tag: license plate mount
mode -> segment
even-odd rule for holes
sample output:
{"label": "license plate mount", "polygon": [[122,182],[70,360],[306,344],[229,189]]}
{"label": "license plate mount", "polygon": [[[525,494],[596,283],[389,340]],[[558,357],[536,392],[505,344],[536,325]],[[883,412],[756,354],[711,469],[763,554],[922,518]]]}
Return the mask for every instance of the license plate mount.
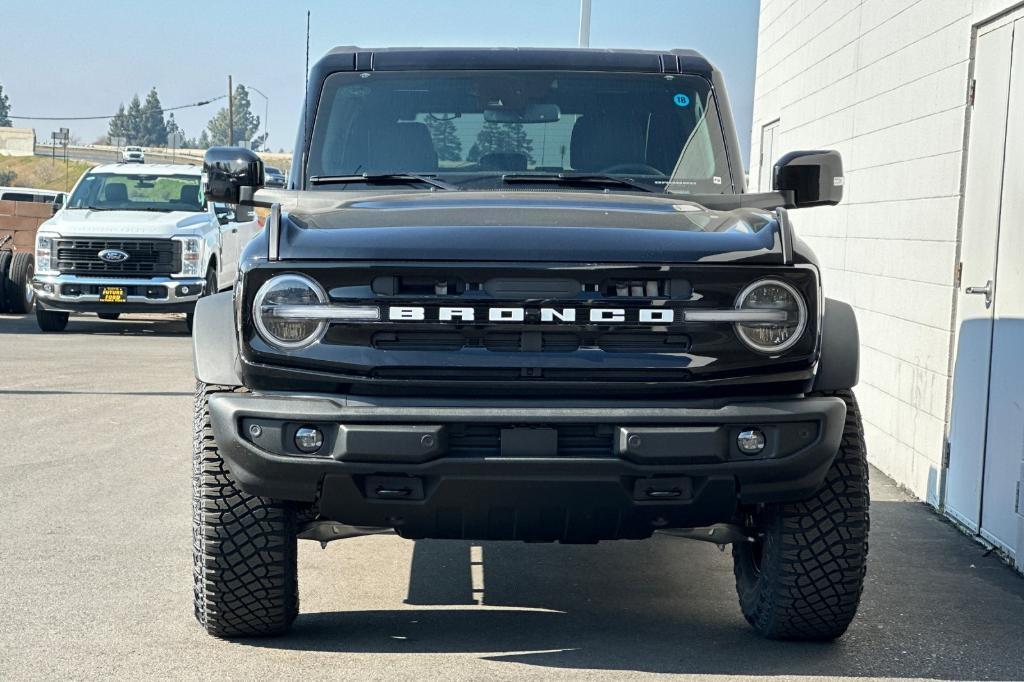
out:
{"label": "license plate mount", "polygon": [[99,288],[99,301],[103,303],[123,303],[127,302],[127,293],[125,287],[117,286],[104,286]]}

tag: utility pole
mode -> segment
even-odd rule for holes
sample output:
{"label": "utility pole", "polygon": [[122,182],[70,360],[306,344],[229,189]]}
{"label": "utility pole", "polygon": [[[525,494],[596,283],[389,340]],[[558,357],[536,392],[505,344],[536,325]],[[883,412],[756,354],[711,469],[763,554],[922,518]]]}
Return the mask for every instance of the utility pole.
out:
{"label": "utility pole", "polygon": [[580,19],[578,43],[578,47],[590,47],[591,10],[592,0],[581,0],[580,11]]}
{"label": "utility pole", "polygon": [[233,125],[234,125],[233,106],[233,96],[232,77],[230,74],[228,77],[228,146],[234,146]]}

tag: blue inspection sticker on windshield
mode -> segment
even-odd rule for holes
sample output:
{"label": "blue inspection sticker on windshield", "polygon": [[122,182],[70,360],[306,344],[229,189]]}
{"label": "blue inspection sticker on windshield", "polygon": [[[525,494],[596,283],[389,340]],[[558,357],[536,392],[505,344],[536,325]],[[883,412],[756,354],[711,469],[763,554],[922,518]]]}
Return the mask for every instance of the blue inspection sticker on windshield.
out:
{"label": "blue inspection sticker on windshield", "polygon": [[677,106],[682,107],[688,107],[691,101],[689,96],[683,93],[677,93],[674,97],[674,102]]}

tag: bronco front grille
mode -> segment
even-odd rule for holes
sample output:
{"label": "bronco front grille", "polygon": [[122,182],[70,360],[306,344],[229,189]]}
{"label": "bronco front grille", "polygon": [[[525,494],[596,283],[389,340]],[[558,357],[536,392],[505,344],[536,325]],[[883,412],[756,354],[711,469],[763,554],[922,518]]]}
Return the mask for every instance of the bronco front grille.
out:
{"label": "bronco front grille", "polygon": [[[142,275],[147,276],[174,274],[180,270],[181,256],[181,243],[168,239],[59,239],[57,243],[57,269],[62,274],[90,275],[95,274],[122,276]],[[99,253],[106,250],[123,251],[128,257],[120,262],[109,262],[99,258]]]}
{"label": "bronco front grille", "polygon": [[[751,265],[673,264],[658,266],[571,264],[364,263],[365,262],[289,263],[257,268],[246,275],[242,310],[246,359],[264,365],[336,374],[346,380],[383,387],[427,383],[438,390],[457,390],[467,384],[499,390],[510,385],[550,386],[557,392],[569,385],[598,387],[599,382],[652,387],[672,384],[723,380],[789,370],[807,371],[814,358],[817,320],[813,315],[799,344],[777,357],[757,353],[742,342],[730,321],[686,319],[688,311],[732,311],[738,294],[753,281],[767,277],[782,278],[800,290],[811,312],[818,308],[815,272],[808,268]],[[374,320],[333,320],[317,343],[296,352],[282,353],[257,333],[251,317],[254,293],[275,273],[297,271],[316,280],[328,295],[329,305],[377,308],[380,316]]]}

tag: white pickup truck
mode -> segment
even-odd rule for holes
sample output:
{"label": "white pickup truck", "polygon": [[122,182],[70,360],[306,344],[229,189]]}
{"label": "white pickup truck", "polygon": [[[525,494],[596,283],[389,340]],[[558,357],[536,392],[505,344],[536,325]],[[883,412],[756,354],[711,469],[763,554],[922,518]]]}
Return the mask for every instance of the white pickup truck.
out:
{"label": "white pickup truck", "polygon": [[155,312],[184,312],[191,332],[193,310],[199,297],[232,287],[236,277],[241,249],[262,227],[252,215],[236,215],[234,207],[208,204],[203,197],[200,167],[185,165],[140,165],[117,164],[94,167],[78,181],[65,208],[41,226],[37,232],[35,274],[32,281],[37,298],[36,315],[42,331],[64,331],[71,312],[97,313],[101,319],[115,319],[122,313]]}

